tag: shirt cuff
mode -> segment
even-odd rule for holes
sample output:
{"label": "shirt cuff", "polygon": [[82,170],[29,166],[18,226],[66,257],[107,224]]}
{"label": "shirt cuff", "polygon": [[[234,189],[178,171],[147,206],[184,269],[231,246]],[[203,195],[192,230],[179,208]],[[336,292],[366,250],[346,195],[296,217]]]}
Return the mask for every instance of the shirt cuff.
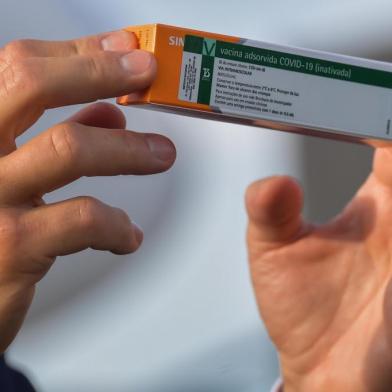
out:
{"label": "shirt cuff", "polygon": [[277,380],[271,390],[271,392],[283,392],[283,383],[281,379],[280,379],[278,380]]}

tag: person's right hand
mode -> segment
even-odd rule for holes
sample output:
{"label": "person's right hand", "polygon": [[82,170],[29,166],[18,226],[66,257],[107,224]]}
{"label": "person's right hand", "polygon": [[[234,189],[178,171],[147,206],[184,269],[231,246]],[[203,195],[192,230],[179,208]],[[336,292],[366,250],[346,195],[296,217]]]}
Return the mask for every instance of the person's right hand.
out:
{"label": "person's right hand", "polygon": [[167,138],[154,134],[142,134],[124,130],[125,118],[114,105],[100,103],[87,107],[69,119],[54,126],[17,149],[15,139],[37,121],[46,109],[123,95],[146,88],[153,80],[156,72],[156,63],[152,54],[135,49],[138,43],[132,34],[120,31],[71,41],[57,42],[26,40],[12,42],[0,50],[0,317],[0,352],[4,351],[13,339],[20,327],[33,297],[35,285],[44,276],[58,256],[70,254],[88,248],[111,251],[116,254],[125,254],[135,251],[141,243],[143,234],[130,220],[124,211],[109,206],[91,197],[83,196],[46,205],[42,196],[83,176],[108,176],[124,174],[149,174],[161,172],[170,168],[176,157],[175,147]]}

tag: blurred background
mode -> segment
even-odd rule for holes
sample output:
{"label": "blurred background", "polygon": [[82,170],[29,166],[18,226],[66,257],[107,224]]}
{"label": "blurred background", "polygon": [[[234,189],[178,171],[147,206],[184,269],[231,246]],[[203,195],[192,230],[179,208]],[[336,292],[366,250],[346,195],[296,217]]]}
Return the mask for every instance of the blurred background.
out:
{"label": "blurred background", "polygon": [[[188,118],[125,107],[129,128],[140,131],[155,131],[170,136],[177,146],[178,160],[170,172],[153,176],[82,179],[46,197],[48,202],[80,195],[92,195],[124,209],[145,229],[145,241],[139,252],[130,256],[119,256],[91,251],[59,259],[46,278],[39,284],[35,301],[22,330],[8,354],[10,362],[27,372],[39,391],[48,392],[78,391],[197,392],[253,392],[268,391],[279,373],[276,355],[258,315],[249,279],[245,242],[246,218],[243,197],[247,185],[256,179],[276,174],[290,174],[304,185],[306,202],[305,216],[314,221],[323,222],[333,216],[348,201],[370,170],[372,150],[363,146],[286,134],[274,131]],[[0,45],[17,38],[66,39],[120,28],[127,25],[160,22],[268,41],[384,60],[392,59],[391,26],[392,3],[388,0],[331,0],[327,2],[281,0],[229,2],[223,0],[194,2],[183,0],[161,1],[105,0],[2,0]],[[74,112],[79,107],[70,107],[50,111],[27,133],[19,139],[20,144]]]}

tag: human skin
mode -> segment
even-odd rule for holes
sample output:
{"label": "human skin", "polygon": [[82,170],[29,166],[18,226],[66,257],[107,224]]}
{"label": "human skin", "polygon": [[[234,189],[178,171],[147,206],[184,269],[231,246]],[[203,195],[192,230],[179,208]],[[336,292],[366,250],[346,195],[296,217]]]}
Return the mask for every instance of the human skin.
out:
{"label": "human skin", "polygon": [[[17,149],[15,139],[37,121],[46,109],[121,95],[143,89],[151,83],[156,71],[155,59],[149,54],[136,50],[136,38],[128,32],[114,32],[67,42],[48,42],[28,40],[13,42],[0,50],[0,348],[4,352],[19,329],[32,300],[36,283],[45,275],[58,256],[74,253],[87,248],[110,251],[116,254],[132,253],[140,246],[143,234],[130,220],[125,212],[87,196],[83,196],[51,204],[44,204],[43,195],[84,176],[157,173],[170,169],[176,154],[173,144],[163,136],[125,131],[125,118],[113,105],[102,103],[89,106],[72,117],[47,130]],[[301,216],[303,201],[302,192],[297,182],[285,176],[261,180],[251,185],[246,193],[246,204],[249,217],[247,239],[252,280],[261,315],[278,350],[286,391],[392,391],[392,296],[391,239],[392,149],[388,145],[375,145],[376,151],[372,173],[343,212],[326,225],[316,226],[304,221]]]}
{"label": "human skin", "polygon": [[271,177],[254,183],[248,188],[245,199],[249,218],[247,238],[251,276],[260,313],[270,335],[278,350],[285,392],[314,391],[357,392],[372,391],[392,391],[392,157],[392,148],[386,143],[369,142],[375,149],[372,172],[343,211],[324,225],[314,225],[304,220],[301,215],[304,200],[300,185],[293,179],[286,176]]}
{"label": "human skin", "polygon": [[142,243],[143,234],[123,210],[109,206],[92,197],[82,196],[46,205],[43,198],[45,194],[72,182],[83,176],[144,175],[162,172],[170,168],[175,161],[176,151],[172,142],[166,137],[151,133],[144,134],[125,130],[125,118],[119,109],[108,103],[98,103],[88,106],[70,118],[50,128],[17,149],[15,139],[33,125],[47,109],[74,104],[85,103],[126,94],[149,87],[156,74],[156,63],[152,54],[136,49],[137,41],[133,34],[119,31],[69,41],[57,42],[30,40],[14,41],[0,49],[0,352],[4,352],[17,333],[33,298],[36,283],[43,278],[58,256],[70,254],[89,248],[120,254],[133,253]]}

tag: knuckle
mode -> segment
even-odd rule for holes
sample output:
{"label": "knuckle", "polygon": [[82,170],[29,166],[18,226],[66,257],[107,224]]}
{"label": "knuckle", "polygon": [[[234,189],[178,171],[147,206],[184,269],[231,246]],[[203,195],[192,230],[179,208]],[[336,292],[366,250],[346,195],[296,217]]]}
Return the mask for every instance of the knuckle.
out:
{"label": "knuckle", "polygon": [[15,214],[8,214],[3,213],[0,218],[0,247],[2,256],[2,260],[6,255],[6,258],[11,259],[19,247],[23,236],[20,222],[18,218]]}
{"label": "knuckle", "polygon": [[36,68],[32,62],[27,59],[15,59],[8,63],[6,67],[2,71],[0,75],[0,85],[3,91],[6,95],[11,96],[15,94],[15,92],[21,92],[30,96],[35,96],[39,90],[40,86],[40,79],[35,69]]}
{"label": "knuckle", "polygon": [[87,196],[79,199],[79,202],[77,207],[77,211],[79,223],[81,227],[85,230],[90,232],[95,230],[95,229],[101,220],[102,216],[102,203],[98,200],[92,197]]}
{"label": "knuckle", "polygon": [[[149,167],[152,162],[151,153],[146,138],[143,134],[139,134],[131,131],[127,131],[117,134],[121,140],[121,144],[124,146],[125,150],[129,151],[132,157],[133,167],[134,172],[142,172],[144,168]],[[139,153],[134,153],[137,151]]]}
{"label": "knuckle", "polygon": [[86,53],[91,53],[96,52],[97,49],[101,50],[101,38],[98,36],[90,36],[90,37],[78,39],[70,41],[70,44],[74,53],[78,55],[82,55]]}
{"label": "knuckle", "polygon": [[93,57],[86,57],[87,71],[91,78],[100,80],[102,77],[103,70],[97,58]]}
{"label": "knuckle", "polygon": [[32,56],[31,41],[31,40],[26,39],[23,39],[19,40],[15,40],[8,43],[4,48],[4,52],[6,56],[9,61],[13,61]]}
{"label": "knuckle", "polygon": [[127,132],[122,132],[118,134],[118,136],[121,140],[122,145],[123,145],[129,150],[134,150],[137,143],[142,144],[143,148],[145,145],[148,149],[147,141],[146,143],[144,136],[142,134],[138,134],[131,131],[125,131]]}
{"label": "knuckle", "polygon": [[62,123],[52,129],[50,133],[50,141],[53,152],[56,156],[63,164],[68,165],[72,165],[74,166],[76,162],[81,155],[82,145],[80,134],[78,131],[78,127],[76,123]]}

